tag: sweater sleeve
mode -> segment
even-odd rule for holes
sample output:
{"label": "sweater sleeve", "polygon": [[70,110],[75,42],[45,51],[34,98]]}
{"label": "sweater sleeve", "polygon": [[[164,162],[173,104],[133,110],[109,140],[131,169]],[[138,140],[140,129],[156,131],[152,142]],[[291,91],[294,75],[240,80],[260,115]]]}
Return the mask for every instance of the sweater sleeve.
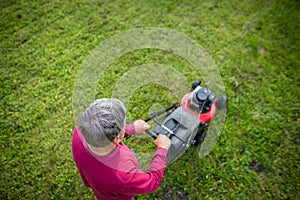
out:
{"label": "sweater sleeve", "polygon": [[125,185],[123,193],[130,195],[150,193],[153,192],[158,189],[161,183],[165,168],[167,164],[167,150],[163,148],[158,148],[154,156],[153,157],[151,164],[147,172],[143,172],[139,170],[138,172],[130,174],[130,177]]}
{"label": "sweater sleeve", "polygon": [[136,134],[135,133],[134,124],[132,123],[128,125],[126,125],[125,129],[125,133],[124,137],[128,137],[128,136]]}

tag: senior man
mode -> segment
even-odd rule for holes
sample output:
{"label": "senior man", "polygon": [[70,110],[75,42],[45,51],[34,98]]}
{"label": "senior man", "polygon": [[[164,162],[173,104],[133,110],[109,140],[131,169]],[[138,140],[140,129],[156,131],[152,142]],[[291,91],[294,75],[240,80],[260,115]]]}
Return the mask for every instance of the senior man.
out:
{"label": "senior man", "polygon": [[82,115],[77,125],[74,130],[72,142],[72,149],[74,160],[78,169],[85,186],[90,187],[98,199],[109,200],[128,200],[133,199],[136,194],[142,194],[154,192],[160,186],[164,171],[167,164],[167,153],[171,143],[168,137],[160,134],[154,142],[157,148],[147,172],[143,172],[139,168],[138,162],[133,152],[122,142],[122,138],[135,134],[142,134],[151,127],[142,120],[138,120],[131,124],[126,126],[126,110],[122,102],[117,99],[109,99],[105,98],[94,101],[85,111]]}

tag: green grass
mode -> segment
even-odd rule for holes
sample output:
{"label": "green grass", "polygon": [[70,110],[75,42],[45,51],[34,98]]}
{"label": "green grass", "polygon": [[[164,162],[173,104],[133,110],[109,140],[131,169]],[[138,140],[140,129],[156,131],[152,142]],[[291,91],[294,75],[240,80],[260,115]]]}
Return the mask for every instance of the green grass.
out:
{"label": "green grass", "polygon": [[[78,70],[84,59],[98,44],[114,35],[133,28],[152,27],[160,27],[172,29],[182,33],[196,41],[208,51],[216,63],[221,74],[229,100],[226,121],[221,137],[208,156],[198,160],[198,148],[192,148],[173,164],[167,167],[161,187],[154,193],[146,195],[138,195],[139,199],[296,199],[300,197],[299,164],[299,137],[300,119],[299,115],[300,73],[300,2],[295,0],[227,1],[208,0],[179,2],[173,1],[53,1],[46,0],[32,1],[11,1],[0,1],[0,86],[0,122],[1,126],[0,135],[1,158],[0,199],[94,199],[92,192],[84,187],[72,159],[71,148],[71,140],[74,123],[72,113],[72,92]],[[157,50],[139,50],[125,55],[112,64],[104,73],[99,81],[97,98],[110,97],[116,83],[124,73],[133,67],[153,62],[166,64],[173,67],[182,74],[191,82],[201,76],[201,72],[195,72],[186,61],[171,54]],[[157,102],[168,106],[174,99],[167,89],[156,85],[148,85],[137,90],[132,97],[128,110],[133,118],[147,118],[149,106]]]}

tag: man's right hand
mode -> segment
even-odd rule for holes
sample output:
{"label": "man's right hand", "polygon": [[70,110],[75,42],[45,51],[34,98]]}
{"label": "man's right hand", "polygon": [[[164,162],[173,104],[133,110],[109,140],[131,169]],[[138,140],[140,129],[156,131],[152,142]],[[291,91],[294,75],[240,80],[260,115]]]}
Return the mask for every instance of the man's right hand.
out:
{"label": "man's right hand", "polygon": [[161,134],[160,133],[156,139],[155,139],[154,143],[158,149],[159,147],[164,148],[168,150],[169,149],[171,145],[171,140],[165,135]]}

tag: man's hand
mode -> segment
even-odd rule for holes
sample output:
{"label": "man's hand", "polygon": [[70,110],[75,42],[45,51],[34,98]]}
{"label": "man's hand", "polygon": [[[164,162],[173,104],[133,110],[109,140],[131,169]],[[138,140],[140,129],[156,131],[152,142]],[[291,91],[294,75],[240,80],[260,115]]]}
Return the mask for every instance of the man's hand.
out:
{"label": "man's hand", "polygon": [[142,120],[138,120],[133,123],[134,124],[135,134],[143,134],[146,132],[144,131],[150,129],[150,125],[144,121]]}
{"label": "man's hand", "polygon": [[168,150],[169,149],[171,145],[171,140],[165,135],[161,134],[160,133],[156,139],[155,139],[154,143],[158,149],[159,147],[164,148]]}

